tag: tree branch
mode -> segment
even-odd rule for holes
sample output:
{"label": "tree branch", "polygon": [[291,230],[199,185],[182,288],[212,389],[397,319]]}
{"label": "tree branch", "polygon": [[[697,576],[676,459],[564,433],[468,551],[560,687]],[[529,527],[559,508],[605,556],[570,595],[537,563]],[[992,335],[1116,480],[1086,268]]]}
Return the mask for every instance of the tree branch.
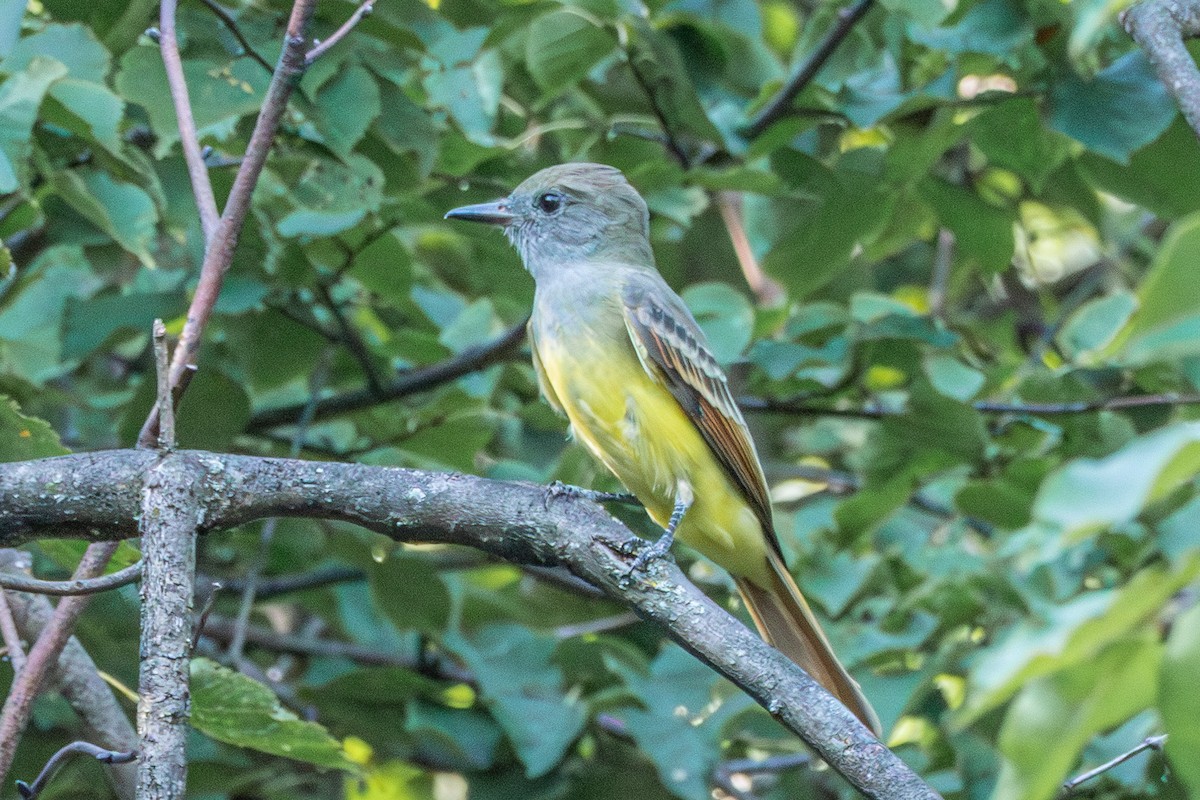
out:
{"label": "tree branch", "polygon": [[857,23],[872,8],[873,0],[857,0],[856,4],[838,10],[836,22],[806,61],[802,63],[779,91],[752,119],[745,129],[747,139],[754,139],[761,135],[769,126],[787,114],[793,101],[816,76],[820,70]]}
{"label": "tree branch", "polygon": [[[468,545],[517,563],[564,566],[662,628],[684,648],[742,688],[869,798],[897,800],[939,797],[815,681],[704,595],[669,560],[653,561],[643,579],[629,580],[630,559],[641,542],[600,507],[581,499],[556,497],[544,487],[412,470],[180,451],[160,456],[141,450],[90,453],[0,466],[0,547],[48,533],[87,538],[118,538],[132,535],[142,504],[140,488],[148,477],[161,476],[163,503],[191,507],[192,515],[181,520],[203,532],[226,529],[268,516],[297,516],[338,519],[402,540]],[[59,486],[55,498],[45,497],[46,483]]]}
{"label": "tree branch", "polygon": [[[87,596],[73,596],[62,600],[27,655],[25,667],[15,678],[0,715],[0,783],[11,767],[17,743],[28,722],[33,703],[41,687],[42,679],[59,657],[71,636],[71,632],[78,617],[87,604]],[[109,543],[102,547],[89,547],[75,571],[74,580],[90,579],[102,572],[117,544]]]}
{"label": "tree branch", "polygon": [[86,580],[74,580],[54,581],[37,579],[29,576],[12,573],[0,573],[0,588],[22,592],[55,596],[87,595],[110,590],[134,583],[141,578],[142,562],[137,563],[113,573]]}
{"label": "tree branch", "polygon": [[[110,687],[100,676],[93,661],[76,637],[70,636],[48,676],[85,724],[87,738],[106,748],[123,751],[133,750],[137,744],[136,732]],[[56,610],[45,597],[12,591],[8,596],[20,633],[29,641],[35,641],[51,621]],[[121,800],[135,800],[136,768],[124,765],[113,767],[106,772]],[[28,554],[22,551],[7,549],[0,551],[0,575],[9,576],[27,570],[30,560]]]}
{"label": "tree branch", "polygon": [[181,467],[164,452],[145,473],[140,528],[144,561],[141,589],[141,659],[139,677],[138,724],[141,756],[138,765],[138,800],[172,800],[184,798],[187,772],[186,747],[189,712],[189,668],[192,641],[191,614],[195,566],[195,528],[200,509],[191,471]]}
{"label": "tree branch", "polygon": [[0,629],[8,659],[13,668],[14,676],[18,674],[23,670],[26,659],[23,645],[12,610],[8,602],[6,592],[0,587]]}
{"label": "tree branch", "polygon": [[[250,198],[266,160],[289,97],[304,71],[304,37],[317,0],[296,0],[288,23],[285,43],[240,167],[235,178],[223,212],[207,247],[198,282],[180,339],[175,348],[170,368],[170,384],[177,399],[189,382],[199,350],[202,334],[214,307],[250,204]],[[137,441],[144,446],[151,446],[157,437],[159,416],[156,408],[147,418]]]}
{"label": "tree branch", "polygon": [[1147,54],[1160,80],[1176,99],[1183,114],[1194,131],[1200,136],[1200,71],[1184,44],[1184,39],[1200,36],[1200,4],[1194,0],[1145,0],[1121,12],[1119,19],[1127,32]]}
{"label": "tree branch", "polygon": [[251,58],[270,74],[274,71],[273,67],[256,51],[240,29],[232,14],[214,0],[200,0],[204,5],[219,19],[235,38],[242,48],[243,53]]}
{"label": "tree branch", "polygon": [[159,45],[178,124],[181,144],[198,211],[206,247],[211,243],[216,233],[220,216],[206,165],[202,155],[196,125],[192,111],[176,34],[175,21],[178,0],[161,0],[160,15]]}
{"label": "tree branch", "polygon": [[353,14],[338,29],[325,40],[316,44],[305,56],[305,65],[311,65],[346,36],[362,19],[373,11],[374,0],[364,0]]}
{"label": "tree branch", "polygon": [[784,301],[786,294],[781,285],[763,271],[753,253],[743,222],[743,202],[740,193],[729,191],[719,191],[714,193],[716,203],[747,284],[753,293],[759,305],[765,307],[776,307]]}
{"label": "tree branch", "polygon": [[65,746],[56,752],[47,762],[35,780],[30,785],[21,780],[16,782],[18,792],[24,800],[35,800],[61,766],[75,754],[83,754],[88,755],[106,764],[124,764],[133,761],[137,755],[135,751],[119,752],[107,750],[85,741],[76,741]]}
{"label": "tree branch", "polygon": [[[492,342],[465,349],[455,356],[438,363],[401,374],[377,394],[368,389],[362,389],[324,398],[317,402],[313,414],[314,420],[366,408],[430,390],[448,382],[507,360],[516,355],[525,339],[525,321],[521,321]],[[277,426],[295,424],[307,406],[308,402],[257,411],[248,422],[247,432],[259,433]]]}
{"label": "tree branch", "polygon": [[1070,796],[1078,786],[1125,762],[1144,751],[1149,749],[1161,750],[1167,739],[1167,735],[1161,734],[1147,737],[1135,747],[1096,767],[1072,778],[1064,782],[1062,786],[1063,796]]}

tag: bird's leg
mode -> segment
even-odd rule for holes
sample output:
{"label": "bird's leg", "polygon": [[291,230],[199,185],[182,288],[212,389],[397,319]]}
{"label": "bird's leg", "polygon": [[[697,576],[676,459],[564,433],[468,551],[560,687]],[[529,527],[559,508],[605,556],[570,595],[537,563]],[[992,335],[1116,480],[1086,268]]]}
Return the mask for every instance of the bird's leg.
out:
{"label": "bird's leg", "polygon": [[694,496],[690,484],[680,480],[677,486],[675,502],[673,510],[663,534],[660,538],[646,547],[638,554],[630,568],[630,573],[644,569],[651,560],[663,557],[667,554],[673,542],[674,536],[677,529],[694,500]]}

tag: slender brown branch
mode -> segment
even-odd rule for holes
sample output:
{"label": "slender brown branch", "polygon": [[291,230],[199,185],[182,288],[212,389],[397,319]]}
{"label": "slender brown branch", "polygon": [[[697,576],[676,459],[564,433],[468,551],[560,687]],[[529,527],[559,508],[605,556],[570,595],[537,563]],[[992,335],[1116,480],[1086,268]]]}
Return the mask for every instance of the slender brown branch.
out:
{"label": "slender brown branch", "polygon": [[[361,569],[350,567],[332,567],[312,572],[266,578],[258,582],[257,595],[261,600],[310,589],[319,588],[340,583],[362,581],[367,576]],[[224,589],[233,592],[242,592],[246,584],[244,580],[220,581]]]}
{"label": "slender brown branch", "polygon": [[739,193],[728,191],[715,192],[716,203],[747,284],[755,296],[759,305],[765,307],[773,307],[779,305],[787,296],[781,285],[762,270],[752,250],[742,219],[743,205],[742,198]]}
{"label": "slender brown branch", "polygon": [[[517,355],[525,338],[525,322],[522,321],[491,342],[464,350],[455,356],[439,363],[405,372],[383,388],[378,396],[366,388],[320,399],[315,406],[313,419],[322,419],[338,414],[362,409],[430,390],[443,384],[510,359]],[[258,411],[252,416],[247,427],[248,432],[257,433],[282,425],[295,424],[307,406],[307,402]]]}
{"label": "slender brown branch", "polygon": [[[111,688],[99,674],[93,661],[76,637],[71,636],[47,677],[72,707],[86,726],[85,738],[108,749],[126,751],[134,749],[137,744],[137,734]],[[7,596],[20,633],[27,641],[36,641],[50,622],[56,611],[45,596],[12,591]],[[128,765],[114,765],[105,772],[120,800],[134,800],[136,791],[136,768]],[[31,560],[29,554],[21,550],[3,549],[0,553],[0,575],[27,573]]]}
{"label": "slender brown branch", "polygon": [[232,14],[214,0],[200,0],[217,17],[235,38],[241,46],[243,54],[249,57],[269,73],[273,73],[274,69],[254,48],[242,32]]}
{"label": "slender brown branch", "polygon": [[122,764],[132,762],[137,756],[136,751],[124,752],[111,751],[84,741],[77,741],[64,746],[49,759],[35,780],[30,784],[17,780],[16,787],[23,800],[35,800],[61,766],[74,755],[79,754],[88,755],[104,764]]}
{"label": "slender brown branch", "polygon": [[305,56],[305,64],[310,65],[343,39],[362,19],[373,11],[374,0],[364,0],[348,19],[336,31],[323,41],[316,44]]}
{"label": "slender brown branch", "polygon": [[[581,499],[553,496],[543,487],[459,475],[402,469],[179,451],[164,456],[139,449],[82,454],[0,466],[0,546],[15,544],[52,529],[60,536],[128,537],[143,509],[141,487],[145,481],[163,480],[157,491],[166,513],[176,506],[178,515],[203,533],[273,516],[337,519],[377,531],[397,540],[466,545],[519,564],[562,565],[659,627],[696,657],[736,684],[803,740],[869,799],[882,800],[932,799],[939,796],[880,742],[842,705],[809,676],[697,589],[669,559],[650,562],[642,579],[629,579],[630,562],[643,544],[599,506]],[[45,496],[44,485],[56,482],[61,503]]]}
{"label": "slender brown branch", "polygon": [[177,120],[182,148],[199,215],[206,247],[210,245],[217,230],[219,213],[213,189],[201,151],[196,125],[192,111],[176,34],[175,20],[178,0],[161,0],[160,9],[159,38],[160,49]]}
{"label": "slender brown branch", "polygon": [[[17,743],[28,722],[32,706],[47,672],[55,663],[71,635],[75,622],[87,604],[87,596],[65,597],[59,604],[49,622],[28,653],[25,667],[15,678],[0,715],[0,784],[11,766]],[[74,580],[92,579],[102,571],[116,548],[116,543],[107,543],[88,548],[74,574]]]}
{"label": "slender brown branch", "polygon": [[1120,19],[1125,29],[1145,52],[1154,66],[1159,79],[1174,97],[1192,129],[1200,136],[1200,73],[1183,40],[1200,35],[1200,4],[1192,0],[1144,0],[1121,12]]}
{"label": "slender brown branch", "polygon": [[[225,274],[232,260],[238,237],[249,208],[250,198],[266,160],[289,97],[304,71],[304,38],[317,0],[296,0],[288,23],[285,43],[240,167],[233,182],[226,205],[205,253],[196,290],[189,308],[182,334],[175,348],[170,367],[170,381],[177,398],[190,380],[203,333],[220,291]],[[159,426],[159,414],[155,409],[148,417],[139,436],[139,443],[147,447],[155,441]]]}
{"label": "slender brown branch", "polygon": [[813,52],[796,70],[775,96],[770,99],[755,115],[745,129],[747,139],[754,139],[761,135],[769,126],[787,114],[793,101],[816,76],[824,65],[855,26],[871,8],[874,0],[859,0],[853,5],[840,9],[837,14],[837,20]]}
{"label": "slender brown branch", "polygon": [[383,387],[368,348],[333,296],[329,286],[319,282],[316,287],[323,303],[333,317],[341,333],[340,340],[359,364],[366,380],[368,389],[377,395],[382,393]]}
{"label": "slender brown branch", "polygon": [[15,675],[19,674],[24,668],[26,657],[23,645],[12,610],[9,605],[4,589],[0,587],[0,629],[7,654]]}
{"label": "slender brown branch", "polygon": [[38,594],[56,596],[86,595],[107,591],[134,583],[141,578],[142,562],[137,563],[113,573],[86,580],[67,580],[59,581],[43,580],[13,573],[0,572],[0,587],[10,590]]}
{"label": "slender brown branch", "polygon": [[1163,734],[1148,737],[1136,746],[1128,751],[1117,756],[1109,761],[1070,779],[1064,782],[1062,786],[1063,797],[1071,795],[1078,786],[1125,762],[1146,750],[1161,750],[1168,736]]}

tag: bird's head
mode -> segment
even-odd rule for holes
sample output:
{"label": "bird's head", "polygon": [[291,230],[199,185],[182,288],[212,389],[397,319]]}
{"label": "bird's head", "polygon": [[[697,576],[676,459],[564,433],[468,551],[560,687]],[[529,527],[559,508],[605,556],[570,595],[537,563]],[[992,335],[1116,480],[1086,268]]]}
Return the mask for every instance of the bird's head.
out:
{"label": "bird's head", "polygon": [[521,183],[509,196],[492,202],[456,208],[446,214],[445,218],[482,222],[500,226],[520,253],[527,269],[537,278],[545,276],[548,270],[566,269],[586,262],[617,262],[653,266],[653,258],[649,244],[648,210],[645,202],[620,171],[610,166],[588,163],[570,163],[543,169]]}

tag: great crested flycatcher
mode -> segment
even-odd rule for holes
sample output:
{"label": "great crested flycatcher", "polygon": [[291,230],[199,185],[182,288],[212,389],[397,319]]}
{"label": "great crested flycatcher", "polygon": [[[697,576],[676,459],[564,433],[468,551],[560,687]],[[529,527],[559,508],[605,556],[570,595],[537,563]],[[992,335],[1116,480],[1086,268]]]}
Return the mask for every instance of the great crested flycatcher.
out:
{"label": "great crested flycatcher", "polygon": [[796,662],[878,734],[879,722],[862,691],[839,662],[814,615],[787,570],[774,529],[767,486],[751,437],[720,367],[689,310],[658,273],[649,240],[647,205],[618,169],[600,164],[574,163],[543,169],[499,201],[453,209],[445,217],[500,225],[537,283],[529,333],[540,389],[551,405],[568,417],[574,435],[636,495],[666,534],[641,554],[634,568],[667,551],[674,534],[731,573],[762,636]]}

